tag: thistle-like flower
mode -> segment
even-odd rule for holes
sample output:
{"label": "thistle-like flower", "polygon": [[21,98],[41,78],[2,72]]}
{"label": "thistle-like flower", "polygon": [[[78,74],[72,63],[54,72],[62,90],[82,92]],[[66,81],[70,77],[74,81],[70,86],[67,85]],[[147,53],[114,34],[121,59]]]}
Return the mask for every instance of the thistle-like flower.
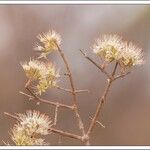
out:
{"label": "thistle-like flower", "polygon": [[35,87],[36,91],[36,93],[41,95],[41,93],[46,91],[49,87],[51,88],[56,86],[57,82],[57,78],[59,77],[59,73],[58,72],[55,68],[53,64],[49,62],[45,63],[37,60],[30,60],[29,63],[25,62],[26,63],[22,63],[22,66],[26,74],[26,75],[30,80],[31,81],[38,81],[38,83],[36,82],[37,83]]}
{"label": "thistle-like flower", "polygon": [[125,42],[124,44],[124,48],[121,54],[120,63],[123,67],[131,67],[137,65],[141,65],[143,62],[143,56],[142,49],[133,44],[134,43],[128,42],[130,43]]}
{"label": "thistle-like flower", "polygon": [[36,134],[47,135],[49,133],[48,130],[52,125],[52,120],[49,118],[50,117],[44,114],[40,114],[40,112],[38,111],[27,111],[26,114],[18,114],[18,119],[20,120],[20,124],[26,128],[26,134],[28,135],[32,135],[33,133]]}
{"label": "thistle-like flower", "polygon": [[41,96],[41,93],[46,91],[46,89],[50,87],[51,88],[56,86],[57,84],[57,80],[56,80],[59,76],[60,78],[58,71],[57,72],[53,64],[51,63],[47,63],[45,69],[41,70],[43,71],[43,75],[39,82],[39,84],[37,86],[37,91]]}
{"label": "thistle-like flower", "polygon": [[93,52],[97,54],[99,56],[106,61],[111,62],[115,60],[118,60],[120,57],[120,53],[123,49],[123,46],[122,37],[119,36],[115,34],[116,35],[106,35],[108,34],[104,35],[101,38],[97,39],[97,40],[93,47]]}
{"label": "thistle-like flower", "polygon": [[11,135],[11,139],[12,139],[16,146],[41,146],[46,145],[48,144],[44,142],[44,139],[39,138],[35,138],[33,135],[32,137],[26,134],[26,130],[25,127],[19,124],[17,124],[13,127]]}
{"label": "thistle-like flower", "polygon": [[21,63],[22,66],[24,70],[27,77],[28,78],[31,80],[36,80],[40,79],[42,74],[41,73],[41,69],[42,71],[45,66],[43,65],[45,64],[40,61],[32,59],[31,58],[29,62]]}
{"label": "thistle-like flower", "polygon": [[37,138],[37,135],[47,135],[49,133],[48,130],[52,125],[52,121],[51,120],[48,116],[44,114],[40,114],[40,112],[36,111],[27,111],[26,114],[17,114],[17,115],[19,122],[13,126],[11,137],[15,144],[16,145],[24,146],[42,145],[46,145],[48,144],[43,141],[45,140],[41,138]]}
{"label": "thistle-like flower", "polygon": [[46,58],[47,55],[52,52],[58,50],[58,46],[60,46],[61,42],[61,36],[53,30],[50,31],[46,33],[43,33],[37,36],[38,40],[39,38],[40,43],[36,45],[37,46],[33,49],[40,52],[41,52],[41,54],[39,58],[43,58],[42,57]]}

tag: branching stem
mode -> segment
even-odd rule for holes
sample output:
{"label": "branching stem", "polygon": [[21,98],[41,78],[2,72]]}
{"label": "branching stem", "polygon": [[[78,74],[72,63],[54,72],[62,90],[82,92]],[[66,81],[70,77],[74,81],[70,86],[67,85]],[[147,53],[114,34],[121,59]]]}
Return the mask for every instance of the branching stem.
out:
{"label": "branching stem", "polygon": [[39,97],[32,92],[32,89],[31,91],[29,87],[26,87],[26,90],[32,95],[24,94],[25,93],[21,92],[20,91],[21,95],[23,93],[23,95],[24,95],[28,96],[31,100],[35,100],[35,101],[47,104],[55,106],[56,107],[59,103],[59,107],[61,107],[68,108],[73,110],[73,106],[71,106],[57,102],[54,102],[39,98]]}
{"label": "branching stem", "polygon": [[95,113],[93,118],[92,119],[89,127],[87,133],[88,137],[90,135],[94,127],[99,116],[103,106],[105,102],[110,88],[114,80],[112,79],[114,79],[114,75],[115,75],[117,69],[118,63],[116,63],[112,73],[110,77],[110,78],[107,79],[107,84],[103,94],[102,93],[102,97],[101,95],[99,99],[98,97],[98,100],[99,104],[98,105]]}
{"label": "branching stem", "polygon": [[57,45],[58,51],[63,60],[64,63],[66,68],[70,83],[72,91],[74,106],[74,110],[78,123],[79,128],[81,131],[83,136],[84,134],[85,136],[85,131],[83,123],[79,113],[77,102],[76,94],[74,85],[72,76],[69,65],[62,50],[61,49],[57,44],[58,43],[54,43]]}

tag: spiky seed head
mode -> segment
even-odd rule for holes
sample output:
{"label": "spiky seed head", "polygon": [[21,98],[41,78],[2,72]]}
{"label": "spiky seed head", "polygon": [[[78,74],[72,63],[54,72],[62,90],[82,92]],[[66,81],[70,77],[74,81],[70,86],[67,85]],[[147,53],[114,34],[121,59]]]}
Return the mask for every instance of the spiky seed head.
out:
{"label": "spiky seed head", "polygon": [[143,62],[143,54],[142,49],[138,47],[131,42],[127,43],[126,41],[124,44],[124,49],[121,54],[121,58],[119,62],[120,62],[120,64],[124,67],[131,67],[136,65],[140,65],[143,64],[144,60]]}
{"label": "spiky seed head", "polygon": [[32,111],[30,110],[25,113],[27,114],[18,114],[18,117],[20,121],[20,124],[26,128],[26,134],[28,135],[32,135],[33,133],[36,134],[46,135],[50,132],[48,130],[52,125],[52,120],[49,118],[50,117],[44,114],[42,114],[38,111]]}
{"label": "spiky seed head", "polygon": [[62,45],[61,44],[61,37],[58,33],[53,30],[48,31],[50,32],[40,34],[36,37],[39,39],[40,43],[37,43],[34,49],[35,50],[41,52],[40,58],[45,57],[50,53],[54,51],[58,50],[58,46]]}
{"label": "spiky seed head", "polygon": [[58,70],[56,70],[55,66],[50,62],[45,62],[45,63],[41,61],[35,60],[30,60],[29,63],[25,62],[26,63],[22,63],[22,66],[24,70],[27,77],[32,81],[37,81],[37,83],[35,87],[36,91],[37,94],[41,94],[41,93],[46,91],[49,88],[55,87],[57,83],[57,79],[60,77],[59,74]]}
{"label": "spiky seed head", "polygon": [[24,128],[25,127],[19,124],[16,124],[12,130],[11,138],[17,147],[18,146],[41,146],[48,145],[48,143],[45,143],[44,139],[38,138],[36,138],[32,136],[32,137],[26,134],[26,129]]}
{"label": "spiky seed head", "polygon": [[119,36],[115,34],[113,35],[106,34],[102,36],[100,37],[102,38],[97,39],[96,43],[93,46],[93,52],[99,56],[104,60],[110,62],[114,60],[118,60],[120,57],[120,53],[123,49],[123,46],[122,37]]}
{"label": "spiky seed head", "polygon": [[37,138],[38,135],[47,135],[49,133],[48,130],[52,125],[52,121],[48,116],[37,111],[30,111],[32,110],[28,111],[27,110],[26,114],[17,114],[18,120],[18,121],[14,126],[11,133],[11,137],[15,144],[15,145],[22,146],[33,146],[44,145],[48,145],[48,143],[45,143],[44,139],[42,138]]}
{"label": "spiky seed head", "polygon": [[24,70],[27,77],[28,78],[32,80],[37,80],[41,78],[41,71],[44,67],[44,64],[40,61],[32,59],[29,60],[31,61],[22,63],[21,64]]}

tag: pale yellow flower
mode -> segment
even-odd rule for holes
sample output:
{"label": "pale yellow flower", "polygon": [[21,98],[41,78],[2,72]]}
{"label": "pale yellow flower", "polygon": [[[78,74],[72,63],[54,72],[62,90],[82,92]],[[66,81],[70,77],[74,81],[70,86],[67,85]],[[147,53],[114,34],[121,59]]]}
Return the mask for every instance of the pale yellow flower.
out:
{"label": "pale yellow flower", "polygon": [[16,124],[14,126],[12,130],[11,137],[15,144],[15,145],[24,146],[34,146],[43,145],[47,145],[47,143],[45,143],[44,139],[41,138],[37,138],[38,135],[47,135],[49,133],[49,129],[52,125],[52,121],[50,117],[44,114],[40,114],[40,112],[36,111],[27,111],[26,114],[17,114],[17,115],[19,122]]}
{"label": "pale yellow flower", "polygon": [[121,54],[121,58],[120,61],[119,61],[122,66],[127,67],[131,67],[136,65],[140,65],[144,62],[143,59],[143,54],[142,49],[133,44],[134,43],[128,42],[130,43],[125,42],[124,45],[124,49]]}
{"label": "pale yellow flower", "polygon": [[47,145],[49,144],[45,143],[44,139],[39,138],[35,138],[33,135],[32,137],[26,134],[26,129],[24,128],[25,127],[19,124],[16,124],[12,130],[12,134],[11,137],[14,142],[16,146],[42,146]]}
{"label": "pale yellow flower", "polygon": [[34,86],[36,90],[36,93],[41,95],[41,93],[46,91],[49,88],[55,87],[57,82],[57,78],[60,77],[58,72],[55,67],[52,63],[48,62],[45,63],[37,60],[30,60],[29,63],[25,62],[26,63],[22,63],[22,66],[25,72],[27,77],[32,81],[37,81],[36,84],[36,86]]}
{"label": "pale yellow flower", "polygon": [[101,38],[97,39],[97,40],[93,47],[93,52],[97,54],[99,56],[106,61],[110,62],[116,60],[118,60],[120,57],[120,53],[123,49],[123,46],[122,37],[119,36],[115,34],[113,35],[105,34],[107,35],[103,35]]}
{"label": "pale yellow flower", "polygon": [[43,33],[37,36],[38,40],[39,38],[40,43],[37,43],[36,47],[33,49],[42,53],[41,54],[39,58],[45,57],[45,59],[47,55],[52,52],[58,50],[58,46],[62,45],[61,44],[61,36],[53,30],[48,31],[50,32],[44,33]]}
{"label": "pale yellow flower", "polygon": [[36,60],[32,59],[29,60],[31,61],[22,63],[21,64],[24,70],[27,77],[32,80],[37,80],[41,78],[41,70],[43,69],[44,65],[41,61]]}
{"label": "pale yellow flower", "polygon": [[52,121],[48,116],[44,114],[40,114],[40,112],[38,111],[27,111],[26,114],[18,114],[19,120],[20,120],[20,124],[26,128],[26,134],[31,135],[33,134],[31,133],[37,134],[46,135],[50,132],[48,130],[52,125]]}
{"label": "pale yellow flower", "polygon": [[37,88],[37,94],[40,94],[40,96],[42,92],[44,92],[49,88],[55,87],[57,84],[57,78],[58,78],[60,77],[58,71],[57,71],[52,63],[46,63],[45,65],[45,69],[44,67],[42,71],[43,76],[40,78],[39,83],[36,88]]}

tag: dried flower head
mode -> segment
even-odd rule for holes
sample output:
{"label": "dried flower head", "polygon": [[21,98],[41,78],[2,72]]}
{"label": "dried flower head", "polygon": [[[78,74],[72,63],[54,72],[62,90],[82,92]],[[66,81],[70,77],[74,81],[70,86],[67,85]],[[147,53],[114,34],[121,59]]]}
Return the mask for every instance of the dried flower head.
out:
{"label": "dried flower head", "polygon": [[46,145],[48,144],[44,142],[44,139],[38,138],[33,137],[35,136],[29,136],[26,132],[26,128],[20,124],[15,124],[14,128],[13,126],[11,137],[14,142],[16,146],[39,146]]}
{"label": "dried flower head", "polygon": [[43,63],[40,61],[32,59],[31,58],[29,62],[21,63],[22,66],[24,70],[27,77],[32,80],[37,80],[41,78],[41,71],[44,67],[44,63]]}
{"label": "dried flower head", "polygon": [[110,34],[106,35],[108,34],[104,35],[96,41],[96,42],[93,47],[93,49],[94,53],[95,53],[99,56],[106,61],[110,62],[114,60],[118,60],[120,56],[120,52],[122,51],[123,47],[122,37],[119,36],[115,34],[116,35],[108,35]]}
{"label": "dried flower head", "polygon": [[40,44],[37,44],[35,48],[33,49],[40,52],[41,52],[40,58],[45,57],[45,59],[47,55],[52,52],[58,49],[58,45],[59,47],[61,43],[61,36],[53,30],[50,31],[46,33],[43,33],[37,36],[38,40],[39,38]]}
{"label": "dried flower head", "polygon": [[26,63],[22,63],[22,66],[25,72],[27,77],[32,81],[38,81],[38,82],[34,88],[36,89],[37,93],[37,94],[41,94],[41,93],[46,91],[49,87],[52,88],[50,87],[55,87],[57,83],[57,78],[59,77],[59,73],[58,72],[55,68],[55,67],[52,63],[48,62],[46,63],[36,60],[30,60],[29,63],[25,62]]}
{"label": "dried flower head", "polygon": [[129,43],[125,42],[124,44],[124,48],[121,54],[121,58],[119,62],[120,62],[120,64],[124,67],[131,67],[137,65],[141,65],[143,62],[143,56],[142,49],[137,47],[137,46],[130,42]]}
{"label": "dried flower head", "polygon": [[48,116],[44,114],[40,114],[40,112],[36,111],[27,111],[26,114],[17,114],[17,115],[19,122],[13,126],[11,137],[12,139],[16,145],[47,145],[44,141],[44,139],[38,138],[37,139],[37,135],[47,135],[49,133],[49,129],[52,125],[52,121]]}
{"label": "dried flower head", "polygon": [[18,119],[20,120],[20,124],[26,128],[26,134],[28,135],[32,135],[33,133],[36,134],[47,135],[49,133],[48,130],[52,125],[52,120],[49,118],[50,117],[44,114],[40,114],[40,112],[38,111],[30,111],[30,110],[25,113],[27,114],[18,114]]}
{"label": "dried flower head", "polygon": [[37,86],[37,91],[40,95],[42,92],[45,92],[47,88],[51,87],[55,87],[57,83],[57,80],[56,80],[59,76],[60,78],[58,71],[57,72],[53,64],[52,63],[48,63],[45,65],[45,69],[41,70],[43,71],[43,75],[39,82],[39,84]]}

